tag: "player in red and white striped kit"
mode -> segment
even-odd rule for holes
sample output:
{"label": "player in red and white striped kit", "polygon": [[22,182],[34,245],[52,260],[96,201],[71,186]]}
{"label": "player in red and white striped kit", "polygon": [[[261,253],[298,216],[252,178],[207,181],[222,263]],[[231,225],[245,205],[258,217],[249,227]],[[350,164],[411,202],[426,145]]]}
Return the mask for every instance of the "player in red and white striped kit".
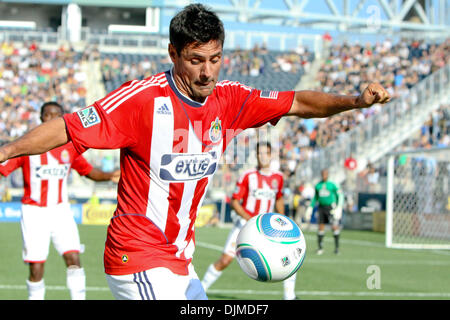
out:
{"label": "player in red and white striped kit", "polygon": [[[85,176],[95,181],[113,180],[118,179],[119,171],[111,172],[104,172],[94,167],[82,156],[76,151],[71,142],[42,154],[13,158],[0,165],[0,175],[7,176],[18,168],[22,168],[24,187],[24,193],[22,201],[21,227],[23,242],[23,260],[30,266],[30,274],[27,280],[28,296],[30,300],[41,300],[45,298],[44,265],[48,255],[51,240],[55,248],[63,258],[67,267],[67,284],[73,300],[85,300],[85,273],[80,262],[80,240],[76,224],[68,201],[67,182],[70,170],[75,169],[81,176]],[[46,122],[52,119],[63,116],[63,107],[56,102],[46,102],[41,108],[41,121]]]}
{"label": "player in red and white striped kit", "polygon": [[275,125],[282,116],[324,117],[355,108],[364,108],[376,103],[385,103],[390,97],[379,84],[370,84],[360,96],[344,96],[311,91],[261,91],[236,82],[226,81],[218,82],[221,66],[225,33],[222,23],[215,13],[200,4],[193,4],[186,7],[171,20],[168,52],[173,64],[171,70],[144,79],[127,82],[104,98],[77,112],[39,126],[17,140],[0,148],[0,162],[19,155],[42,153],[71,141],[80,154],[89,148],[121,149],[121,176],[118,187],[118,206],[108,228],[104,257],[106,277],[114,297],[118,299],[207,299],[206,295],[191,262],[195,248],[194,222],[220,158],[228,143],[245,128],[259,127],[268,122]]}
{"label": "player in red and white striped kit", "polygon": [[[217,261],[209,266],[202,280],[202,284],[205,290],[208,290],[211,285],[218,280],[222,274],[223,270],[227,268],[234,259],[236,252],[236,242],[239,232],[248,220],[256,215],[275,211],[282,214],[285,214],[283,195],[284,178],[282,173],[278,171],[274,171],[270,168],[272,148],[270,142],[260,143],[258,142],[256,147],[257,159],[257,167],[252,169],[246,170],[240,177],[236,186],[236,191],[232,194],[231,207],[238,216],[234,218],[234,225],[229,234],[222,254]],[[296,298],[295,291],[296,274],[284,281],[284,300],[292,300]]]}

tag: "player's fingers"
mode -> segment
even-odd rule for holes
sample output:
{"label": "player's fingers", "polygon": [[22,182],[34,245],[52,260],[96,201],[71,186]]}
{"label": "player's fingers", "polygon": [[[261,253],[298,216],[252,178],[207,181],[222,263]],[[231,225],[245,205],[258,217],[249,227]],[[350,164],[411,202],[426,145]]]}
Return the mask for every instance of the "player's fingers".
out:
{"label": "player's fingers", "polygon": [[389,101],[390,97],[388,93],[381,85],[377,83],[373,83],[372,92],[375,96],[374,102],[379,103],[385,103]]}
{"label": "player's fingers", "polygon": [[390,99],[390,97],[388,93],[383,89],[380,95],[380,101],[378,102],[383,103],[385,103],[389,101]]}
{"label": "player's fingers", "polygon": [[0,163],[2,163],[6,161],[7,159],[7,158],[4,152],[0,150]]}
{"label": "player's fingers", "polygon": [[375,92],[374,95],[374,101],[372,102],[376,103],[380,102],[381,98],[381,97],[379,92]]}

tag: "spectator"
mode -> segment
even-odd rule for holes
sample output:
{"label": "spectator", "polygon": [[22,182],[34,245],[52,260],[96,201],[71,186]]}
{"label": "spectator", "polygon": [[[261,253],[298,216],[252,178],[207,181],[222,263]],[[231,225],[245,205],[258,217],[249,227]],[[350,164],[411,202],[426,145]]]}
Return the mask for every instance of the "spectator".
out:
{"label": "spectator", "polygon": [[4,42],[0,46],[0,95],[2,106],[0,110],[0,120],[2,124],[1,140],[8,141],[17,137],[36,126],[39,122],[39,114],[38,110],[41,103],[46,100],[56,100],[67,106],[69,113],[86,104],[86,90],[84,83],[86,76],[82,70],[80,62],[81,57],[70,47],[63,46],[53,51],[42,51],[36,43],[18,45]]}

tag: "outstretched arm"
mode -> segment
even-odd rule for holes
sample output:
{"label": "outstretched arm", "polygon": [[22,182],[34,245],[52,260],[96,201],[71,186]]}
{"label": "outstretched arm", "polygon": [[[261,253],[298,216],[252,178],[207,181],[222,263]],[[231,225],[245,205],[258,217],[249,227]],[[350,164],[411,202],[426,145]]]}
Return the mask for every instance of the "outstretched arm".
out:
{"label": "outstretched arm", "polygon": [[112,181],[116,183],[118,183],[120,176],[120,170],[116,170],[111,172],[106,172],[96,168],[93,168],[90,173],[85,176],[91,179],[91,180],[98,181]]}
{"label": "outstretched arm", "polygon": [[284,201],[283,197],[281,197],[277,199],[275,203],[275,208],[277,212],[284,215],[285,213]]}
{"label": "outstretched arm", "polygon": [[68,141],[68,136],[63,118],[57,118],[44,123],[31,130],[23,136],[16,140],[1,147],[0,148],[0,163],[12,158],[25,155],[30,155],[41,154],[67,143]]}
{"label": "outstretched arm", "polygon": [[371,106],[376,103],[384,104],[390,100],[389,94],[379,83],[372,83],[358,96],[340,95],[308,90],[302,91],[297,91],[295,94],[293,103],[290,110],[286,115],[294,115],[303,118],[321,118],[328,117],[341,112],[353,109],[366,108]]}

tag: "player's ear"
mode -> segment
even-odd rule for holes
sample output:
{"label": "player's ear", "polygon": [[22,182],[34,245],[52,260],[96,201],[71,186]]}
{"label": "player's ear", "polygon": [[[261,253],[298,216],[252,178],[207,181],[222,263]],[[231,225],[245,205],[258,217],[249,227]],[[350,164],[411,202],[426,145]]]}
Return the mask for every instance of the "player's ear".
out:
{"label": "player's ear", "polygon": [[176,49],[170,42],[168,45],[168,52],[170,57],[172,61],[172,63],[175,63],[176,58],[177,60],[178,54]]}

